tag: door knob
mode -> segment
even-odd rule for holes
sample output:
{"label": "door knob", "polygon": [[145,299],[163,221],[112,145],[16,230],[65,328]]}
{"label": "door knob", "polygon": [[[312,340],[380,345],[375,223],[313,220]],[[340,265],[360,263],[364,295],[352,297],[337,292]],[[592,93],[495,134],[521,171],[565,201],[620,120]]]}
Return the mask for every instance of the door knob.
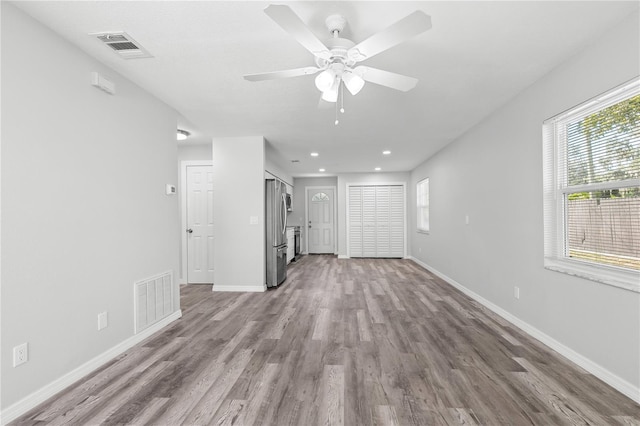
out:
{"label": "door knob", "polygon": [[190,228],[186,230],[186,232],[191,234],[192,232],[193,234],[193,230]]}

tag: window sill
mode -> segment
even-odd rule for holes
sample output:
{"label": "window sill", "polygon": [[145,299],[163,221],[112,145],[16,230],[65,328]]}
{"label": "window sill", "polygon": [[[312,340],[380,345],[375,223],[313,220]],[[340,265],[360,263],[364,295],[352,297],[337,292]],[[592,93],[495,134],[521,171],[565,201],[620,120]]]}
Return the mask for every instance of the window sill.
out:
{"label": "window sill", "polygon": [[545,258],[544,263],[544,268],[554,271],[582,278],[634,292],[640,293],[640,272],[607,267],[605,266],[598,266],[570,260],[560,259]]}
{"label": "window sill", "polygon": [[428,230],[417,229],[417,231],[416,229],[417,233],[423,234],[427,234],[428,236],[429,232]]}

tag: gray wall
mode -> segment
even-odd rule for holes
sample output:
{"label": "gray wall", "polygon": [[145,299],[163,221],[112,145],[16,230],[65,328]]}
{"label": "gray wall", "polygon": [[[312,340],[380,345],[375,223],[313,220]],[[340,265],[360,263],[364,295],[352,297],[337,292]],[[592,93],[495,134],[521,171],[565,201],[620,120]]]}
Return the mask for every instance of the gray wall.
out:
{"label": "gray wall", "polygon": [[276,177],[287,184],[288,193],[291,193],[291,189],[293,185],[293,177],[279,164],[283,164],[283,160],[279,154],[273,148],[269,143],[265,141],[265,161],[264,166],[265,172],[269,174],[269,176],[264,176],[270,178]]}
{"label": "gray wall", "polygon": [[[265,289],[265,266],[264,167],[265,157],[263,137],[259,136],[244,137],[213,138],[214,206],[214,291],[260,291]],[[249,223],[252,216],[256,218],[255,224]]]}
{"label": "gray wall", "polygon": [[180,167],[180,162],[188,160],[205,160],[212,161],[212,147],[211,143],[207,144],[189,145],[183,145],[178,142],[177,156],[178,160],[178,167]]}
{"label": "gray wall", "polygon": [[[131,337],[134,331],[133,282],[168,270],[177,271],[179,238],[178,197],[165,195],[165,184],[177,184],[176,112],[135,85],[91,58],[6,2],[2,2],[2,158],[1,162],[2,226],[2,300],[1,304],[2,344],[2,410]],[[89,85],[92,70],[100,72],[116,83],[116,96],[111,96]],[[23,342],[29,342],[29,362],[16,368],[12,368],[12,347]],[[97,314],[108,310],[109,327],[97,332]],[[174,306],[179,309],[179,292],[176,284]]]}
{"label": "gray wall", "polygon": [[[640,383],[640,294],[543,269],[542,121],[639,75],[640,56],[638,16],[628,19],[583,52],[573,57],[534,84],[463,136],[413,171],[411,175],[410,205],[413,209],[410,218],[413,256],[605,369],[637,390]],[[420,234],[415,231],[415,183],[426,177],[430,177],[430,234]],[[513,298],[514,286],[520,286],[520,300]],[[469,225],[464,225],[467,213],[470,219]]]}

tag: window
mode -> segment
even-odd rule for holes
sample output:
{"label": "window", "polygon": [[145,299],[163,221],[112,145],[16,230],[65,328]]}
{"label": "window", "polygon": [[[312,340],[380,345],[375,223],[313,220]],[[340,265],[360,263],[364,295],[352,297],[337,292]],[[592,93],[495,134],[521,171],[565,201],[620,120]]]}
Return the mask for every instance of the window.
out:
{"label": "window", "polygon": [[417,228],[418,232],[429,232],[429,178],[425,178],[417,183]]}
{"label": "window", "polygon": [[322,192],[320,192],[315,194],[314,194],[311,201],[314,202],[324,201],[328,201],[329,199],[328,195]]}
{"label": "window", "polygon": [[546,121],[543,126],[544,151],[545,267],[602,282],[640,291],[640,78],[635,80]]}

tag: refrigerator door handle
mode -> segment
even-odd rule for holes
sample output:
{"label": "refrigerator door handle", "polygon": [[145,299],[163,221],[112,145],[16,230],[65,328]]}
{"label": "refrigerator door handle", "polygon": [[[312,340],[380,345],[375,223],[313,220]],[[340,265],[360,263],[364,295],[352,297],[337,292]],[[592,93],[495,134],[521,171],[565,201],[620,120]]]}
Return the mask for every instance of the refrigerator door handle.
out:
{"label": "refrigerator door handle", "polygon": [[283,228],[282,230],[283,236],[286,232],[287,221],[286,204],[286,194],[282,194],[282,200],[283,206],[282,210],[283,222]]}

